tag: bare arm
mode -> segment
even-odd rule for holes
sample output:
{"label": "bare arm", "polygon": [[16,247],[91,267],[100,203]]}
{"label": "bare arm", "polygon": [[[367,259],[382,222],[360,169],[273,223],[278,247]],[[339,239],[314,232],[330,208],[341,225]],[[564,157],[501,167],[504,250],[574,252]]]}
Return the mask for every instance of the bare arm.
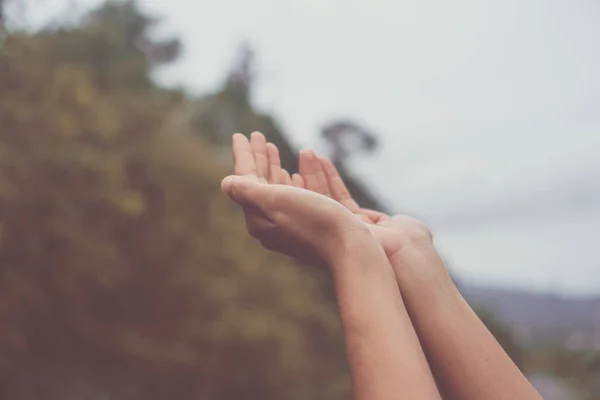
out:
{"label": "bare arm", "polygon": [[408,246],[391,258],[401,292],[413,324],[428,355],[430,365],[445,393],[451,398],[466,400],[486,399],[493,400],[518,400],[541,399],[541,397],[523,375],[463,298],[449,277],[440,258],[431,243],[425,240],[416,245]]}
{"label": "bare arm", "polygon": [[351,246],[353,249],[334,262],[332,267],[344,331],[348,357],[353,379],[356,400],[393,399],[441,399],[418,339],[402,301],[398,288],[394,280],[394,273],[385,255],[376,243],[364,245],[374,240],[369,236],[361,242]]}
{"label": "bare arm", "polygon": [[243,209],[250,234],[260,241],[266,248],[300,258],[317,260],[331,268],[343,325],[348,357],[357,400],[390,400],[402,399],[419,400],[440,399],[433,377],[396,285],[393,268],[379,245],[359,218],[337,202],[303,188],[304,181],[299,175],[291,176],[281,169],[276,147],[266,143],[264,136],[254,132],[250,142],[242,135],[233,135],[233,145],[236,176],[223,179],[222,190]]}
{"label": "bare arm", "polygon": [[335,199],[363,220],[379,243],[393,266],[396,278],[406,309],[401,312],[408,313],[427,356],[431,368],[444,395],[450,399],[471,400],[525,400],[541,398],[462,297],[447,274],[442,262],[434,248],[430,233],[420,222],[405,216],[390,217],[382,213],[360,208],[350,195],[335,167],[329,160],[323,157],[316,158],[309,150],[300,154],[300,170],[307,188]]}

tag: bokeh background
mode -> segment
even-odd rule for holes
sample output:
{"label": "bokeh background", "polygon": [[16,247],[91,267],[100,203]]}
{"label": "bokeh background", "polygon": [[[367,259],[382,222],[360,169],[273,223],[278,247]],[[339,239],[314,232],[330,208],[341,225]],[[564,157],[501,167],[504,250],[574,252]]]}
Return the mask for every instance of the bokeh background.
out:
{"label": "bokeh background", "polygon": [[600,79],[600,3],[594,0],[381,1],[172,0],[168,1],[0,0],[0,398],[13,400],[230,399],[351,399],[351,391],[332,285],[327,272],[263,250],[246,233],[241,213],[219,192],[220,179],[231,171],[230,134],[259,130],[280,147],[285,167],[295,172],[297,150],[307,146],[333,157],[361,206],[420,217],[434,230],[436,243],[461,291],[546,399],[600,399]]}

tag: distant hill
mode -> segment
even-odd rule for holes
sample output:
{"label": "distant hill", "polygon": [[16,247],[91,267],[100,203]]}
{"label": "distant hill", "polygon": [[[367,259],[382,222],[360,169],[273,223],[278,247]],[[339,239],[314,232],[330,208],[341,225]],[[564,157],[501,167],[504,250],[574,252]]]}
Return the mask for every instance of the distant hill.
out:
{"label": "distant hill", "polygon": [[561,345],[574,349],[593,348],[600,349],[600,297],[588,298],[570,298],[555,294],[532,293],[522,290],[478,286],[461,282],[460,290],[471,305],[476,308],[480,308],[489,310],[510,327],[518,341],[526,347],[539,347],[547,345]]}

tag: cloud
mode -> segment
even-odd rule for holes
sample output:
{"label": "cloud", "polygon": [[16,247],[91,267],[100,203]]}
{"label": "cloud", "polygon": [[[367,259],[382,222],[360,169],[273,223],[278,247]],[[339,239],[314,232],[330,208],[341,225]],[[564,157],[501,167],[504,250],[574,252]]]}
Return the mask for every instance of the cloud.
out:
{"label": "cloud", "polygon": [[[591,160],[589,164],[565,171],[558,168],[551,169],[539,176],[524,174],[526,178],[516,176],[514,181],[509,184],[499,185],[495,188],[488,188],[487,192],[476,186],[469,186],[468,182],[454,181],[457,187],[453,198],[445,202],[442,193],[431,194],[440,204],[424,211],[437,229],[443,231],[451,231],[477,229],[482,226],[513,224],[525,224],[546,218],[553,218],[558,215],[600,210],[600,160]],[[444,178],[443,173],[438,174]]]}
{"label": "cloud", "polygon": [[[210,4],[210,18],[201,2],[174,0],[167,2],[143,2],[148,8],[167,13],[175,32],[181,32],[188,51],[180,64],[160,75],[165,82],[181,82],[201,92],[212,88],[222,77],[238,41],[248,38],[258,47],[261,71],[256,104],[275,113],[298,145],[315,145],[319,126],[332,117],[351,115],[383,134],[384,148],[375,158],[356,160],[354,170],[398,209],[416,214],[433,225],[445,253],[453,260],[456,270],[475,280],[545,287],[561,284],[570,291],[589,287],[600,275],[595,269],[599,264],[591,238],[598,238],[598,223],[600,131],[600,54],[597,50],[600,43],[600,8],[595,0],[583,0],[577,3],[527,0],[517,2],[463,0],[450,3],[441,0],[409,1],[324,1],[226,0]],[[567,265],[570,273],[556,277]]]}

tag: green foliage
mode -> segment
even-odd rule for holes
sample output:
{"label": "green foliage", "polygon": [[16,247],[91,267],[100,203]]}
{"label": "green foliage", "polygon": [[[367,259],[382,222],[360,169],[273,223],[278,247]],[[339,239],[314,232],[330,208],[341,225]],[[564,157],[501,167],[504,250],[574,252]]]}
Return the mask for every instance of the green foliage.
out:
{"label": "green foliage", "polygon": [[528,370],[539,371],[558,377],[561,381],[566,383],[574,390],[577,395],[576,399],[589,400],[593,400],[600,399],[600,352],[597,350],[592,350],[576,351],[563,348],[546,348],[544,349],[537,349],[528,353],[526,362]]}
{"label": "green foliage", "polygon": [[[191,124],[196,131],[209,142],[218,146],[229,145],[231,132],[251,132],[257,130],[263,133],[267,139],[279,148],[282,166],[291,173],[297,172],[297,149],[293,148],[288,138],[272,117],[258,113],[252,106],[250,96],[253,84],[253,51],[245,44],[240,48],[237,60],[233,65],[221,90],[193,102]],[[324,133],[332,150],[332,158],[352,195],[362,207],[384,211],[384,207],[380,203],[359,180],[349,174],[344,162],[352,152],[373,151],[377,145],[376,136],[353,123],[343,122],[336,122],[324,127]],[[353,148],[347,143],[358,137],[361,142],[359,148]],[[337,157],[338,153],[343,153],[344,157]]]}
{"label": "green foliage", "polygon": [[96,87],[105,90],[121,90],[126,89],[151,90],[153,86],[149,73],[154,68],[173,61],[179,56],[180,43],[176,38],[160,41],[150,38],[154,28],[161,20],[149,17],[142,13],[134,1],[121,2],[109,1],[99,8],[86,15],[80,25],[74,28],[61,28],[50,30],[44,35],[46,40],[44,50],[48,52],[48,57],[55,62],[72,63],[79,67],[86,66],[92,71]]}
{"label": "green foliage", "polygon": [[[349,399],[350,385],[331,283],[327,274],[265,251],[246,234],[242,216],[219,191],[220,178],[227,173],[213,146],[235,131],[261,130],[280,148],[284,166],[292,172],[296,169],[295,150],[272,118],[255,112],[249,101],[248,60],[242,59],[220,92],[191,102],[181,94],[157,88],[149,77],[154,68],[175,59],[180,49],[178,40],[151,41],[151,29],[158,21],[141,13],[134,2],[108,2],[73,27],[53,29],[34,35],[13,35],[0,47],[0,398],[20,400],[93,398],[120,399]],[[597,357],[582,364],[580,356],[562,353],[556,356],[527,357],[527,366],[557,366],[552,371],[575,383],[580,375],[590,378],[598,368]],[[484,315],[485,321],[518,364],[523,356],[505,328]],[[351,192],[364,207],[380,208],[374,198],[339,165]]]}
{"label": "green foliage", "polygon": [[[190,132],[180,115],[186,111],[181,96],[154,88],[149,78],[150,68],[136,52],[114,44],[111,29],[85,22],[79,27],[30,36],[12,36],[0,54],[0,398],[14,399],[54,399],[93,398],[130,399],[348,398],[350,388],[335,305],[316,274],[282,257],[262,250],[246,233],[242,216],[220,192],[219,181],[226,173],[210,155],[212,150]],[[102,62],[92,59],[98,49]],[[139,66],[124,74],[129,64]]]}

